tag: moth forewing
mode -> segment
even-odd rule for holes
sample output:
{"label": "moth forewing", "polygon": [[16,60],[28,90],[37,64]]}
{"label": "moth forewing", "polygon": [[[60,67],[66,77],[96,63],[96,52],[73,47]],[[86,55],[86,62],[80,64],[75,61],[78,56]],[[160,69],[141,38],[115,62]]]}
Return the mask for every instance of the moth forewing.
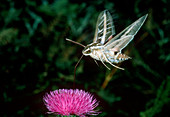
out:
{"label": "moth forewing", "polygon": [[99,43],[104,44],[106,40],[107,39],[111,36],[115,34],[115,31],[112,18],[108,10],[105,10],[99,14],[96,26],[95,34],[94,36],[93,43]]}
{"label": "moth forewing", "polygon": [[[139,30],[143,24],[146,19],[148,15],[149,14],[147,14],[143,16],[130,25],[126,28],[113,38],[104,45],[105,47],[105,49],[109,49],[114,47],[117,45],[114,43],[118,43],[119,40],[120,42],[119,41],[120,50],[121,50],[126,47],[129,43],[129,42],[133,40],[133,38]],[[128,36],[131,35],[131,37],[126,37],[127,36]],[[125,41],[127,44],[124,44]],[[122,43],[123,45],[120,44]],[[125,36],[126,38],[124,38]],[[126,39],[128,40],[125,40]],[[118,48],[118,45],[117,46]],[[121,48],[122,47],[124,48]]]}

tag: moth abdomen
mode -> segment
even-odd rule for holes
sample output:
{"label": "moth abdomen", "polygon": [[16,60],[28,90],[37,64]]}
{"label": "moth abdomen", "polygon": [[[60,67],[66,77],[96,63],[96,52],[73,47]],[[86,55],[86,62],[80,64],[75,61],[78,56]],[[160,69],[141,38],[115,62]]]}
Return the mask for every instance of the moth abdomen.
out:
{"label": "moth abdomen", "polygon": [[116,55],[109,56],[108,59],[110,62],[115,63],[120,63],[126,60],[130,59],[132,58],[126,55],[121,53],[117,53]]}
{"label": "moth abdomen", "polygon": [[132,58],[124,54],[120,53],[117,57],[116,59],[122,61],[124,61],[130,59]]}

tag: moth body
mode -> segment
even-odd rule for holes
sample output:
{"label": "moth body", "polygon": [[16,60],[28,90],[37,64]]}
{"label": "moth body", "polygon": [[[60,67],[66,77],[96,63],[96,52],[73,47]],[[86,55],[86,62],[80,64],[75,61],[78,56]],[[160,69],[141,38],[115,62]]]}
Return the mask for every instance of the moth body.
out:
{"label": "moth body", "polygon": [[91,56],[93,59],[109,63],[119,63],[129,59],[131,58],[126,55],[119,52],[115,52],[117,51],[114,49],[105,50],[103,45],[102,45],[99,43],[93,43],[88,45],[87,45],[83,51],[82,50],[83,55],[87,56]]}
{"label": "moth body", "polygon": [[[82,51],[83,55],[87,56],[91,56],[95,61],[97,60],[101,61],[108,69],[110,68],[105,65],[105,62],[115,67],[123,70],[123,68],[121,68],[113,64],[114,63],[119,63],[126,60],[130,59],[131,58],[126,55],[121,53],[122,49],[123,49],[132,41],[134,37],[141,27],[146,19],[148,15],[148,14],[145,15],[141,17],[118,34],[115,36],[113,38],[113,35],[115,35],[115,29],[114,27],[112,18],[109,12],[110,11],[105,10],[99,14],[97,22],[96,27],[94,38],[92,43],[85,46],[79,43],[72,41],[73,42],[80,45],[84,47],[84,50]],[[71,41],[68,39],[67,39],[67,40]]]}

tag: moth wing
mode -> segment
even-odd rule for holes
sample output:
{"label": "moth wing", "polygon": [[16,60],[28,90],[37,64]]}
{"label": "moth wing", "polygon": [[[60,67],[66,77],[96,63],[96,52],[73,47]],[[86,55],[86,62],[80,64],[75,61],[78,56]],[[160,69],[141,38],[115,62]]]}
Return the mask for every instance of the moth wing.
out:
{"label": "moth wing", "polygon": [[120,39],[116,40],[115,40],[113,44],[114,44],[114,48],[113,46],[112,49],[118,52],[120,51],[128,45],[129,43],[134,37],[133,35],[127,35],[129,36],[125,36]]}
{"label": "moth wing", "polygon": [[113,24],[113,20],[108,10],[105,10],[103,11],[99,14],[96,26],[95,34],[94,36],[93,43],[99,43],[104,44],[106,40],[107,39],[111,37],[111,36],[115,34],[115,29]]}
{"label": "moth wing", "polygon": [[147,14],[143,16],[130,25],[126,28],[113,38],[104,45],[106,50],[108,49],[115,48],[116,48],[116,50],[120,51],[128,45],[130,41],[131,42],[132,41],[134,37],[141,27],[146,19],[148,15],[149,14]]}

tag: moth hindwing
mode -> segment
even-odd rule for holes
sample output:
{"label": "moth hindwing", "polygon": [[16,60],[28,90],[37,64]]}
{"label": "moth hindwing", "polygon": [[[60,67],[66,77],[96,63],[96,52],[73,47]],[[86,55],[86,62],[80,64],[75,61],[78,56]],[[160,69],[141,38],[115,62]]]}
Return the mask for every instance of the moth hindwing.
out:
{"label": "moth hindwing", "polygon": [[98,60],[102,62],[104,66],[110,69],[105,63],[105,62],[119,69],[125,70],[124,69],[113,64],[114,63],[119,63],[126,60],[130,59],[131,58],[126,55],[121,53],[122,49],[123,49],[132,41],[134,37],[141,27],[146,19],[148,15],[148,14],[145,15],[140,18],[126,28],[114,37],[112,36],[115,34],[115,30],[112,18],[108,10],[104,10],[99,14],[96,26],[95,34],[94,37],[93,42],[85,46],[77,42],[67,39],[67,40],[80,45],[84,47],[84,50],[82,51],[83,55],[87,56],[91,56],[95,61]]}

